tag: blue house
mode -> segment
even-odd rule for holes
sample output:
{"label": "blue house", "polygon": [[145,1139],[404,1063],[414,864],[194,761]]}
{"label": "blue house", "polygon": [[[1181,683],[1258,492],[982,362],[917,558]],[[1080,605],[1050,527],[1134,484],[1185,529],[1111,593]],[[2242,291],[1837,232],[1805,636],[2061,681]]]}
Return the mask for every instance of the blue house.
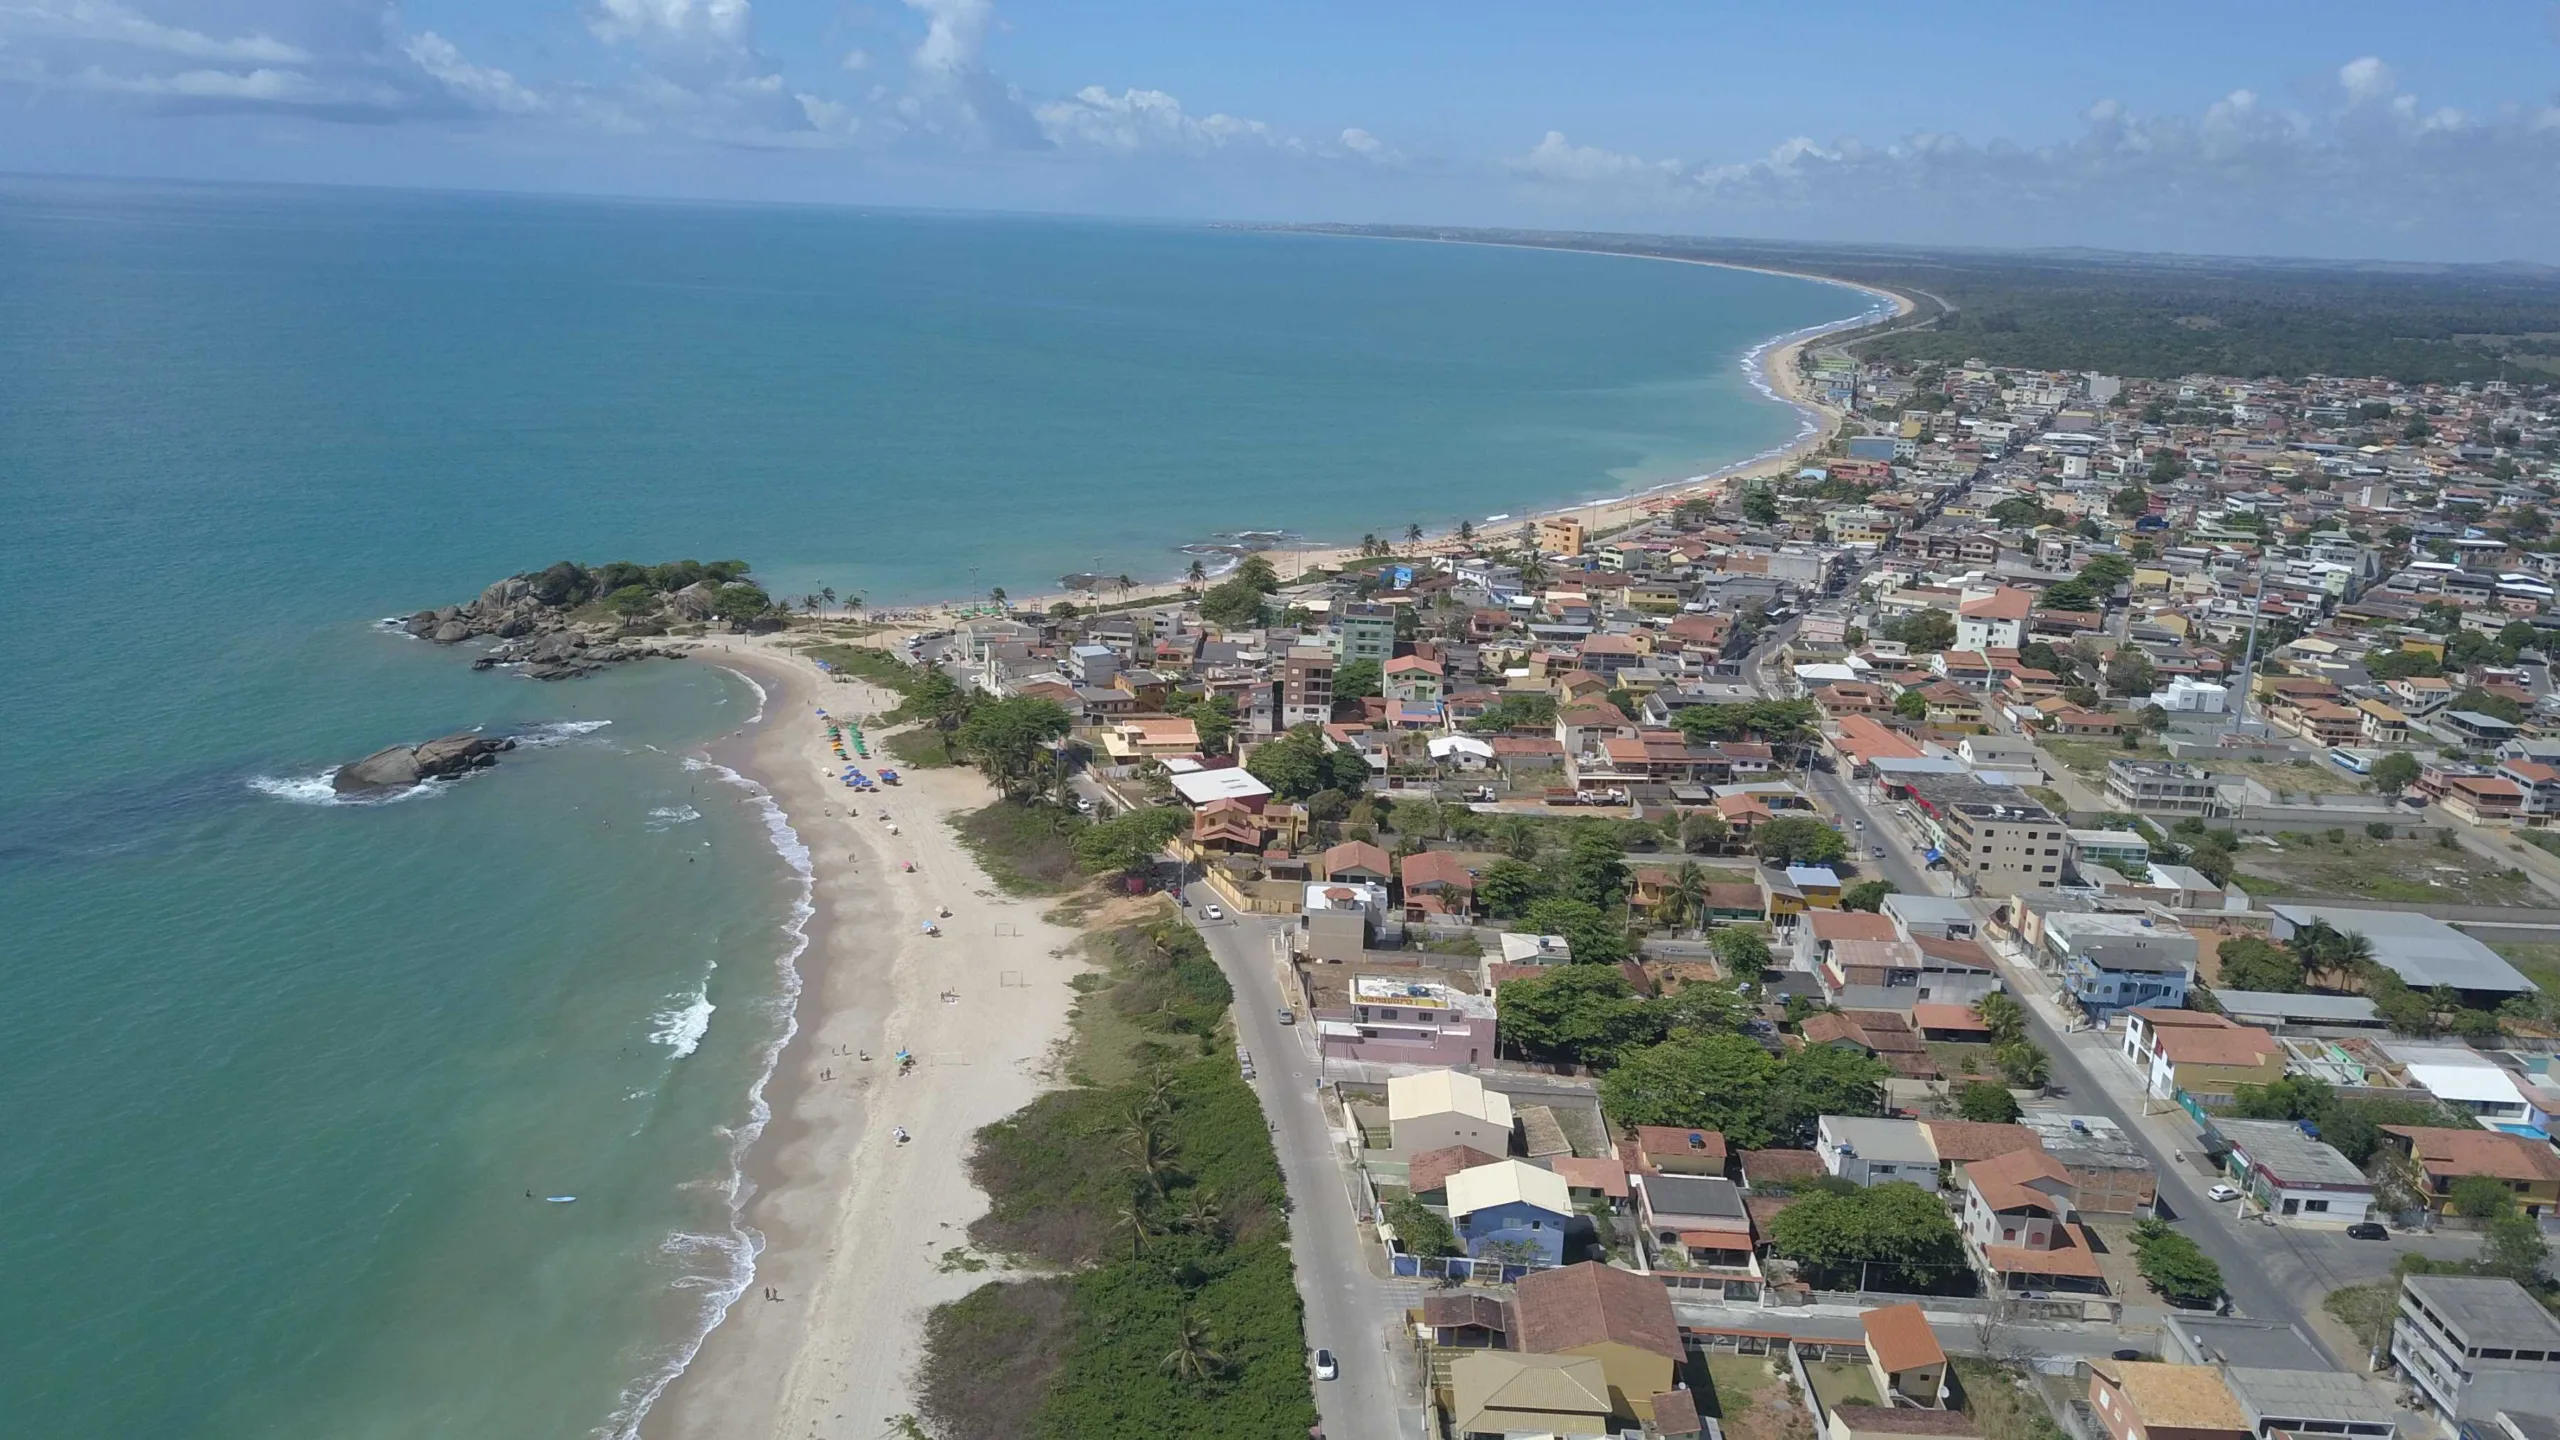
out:
{"label": "blue house", "polygon": [[2056,913],[2044,919],[2044,941],[2049,967],[2061,980],[2064,989],[2094,1023],[2104,1024],[2116,1012],[2141,1007],[2180,1008],[2197,972],[2198,946],[2193,935],[2175,924],[2156,922],[2151,916],[2110,913]]}
{"label": "blue house", "polygon": [[1561,1265],[1567,1232],[1578,1220],[1565,1180],[1553,1172],[1516,1160],[1505,1160],[1460,1171],[1446,1180],[1450,1221],[1470,1257],[1485,1258],[1490,1247],[1502,1242],[1522,1242],[1535,1254],[1535,1264],[1550,1267]]}

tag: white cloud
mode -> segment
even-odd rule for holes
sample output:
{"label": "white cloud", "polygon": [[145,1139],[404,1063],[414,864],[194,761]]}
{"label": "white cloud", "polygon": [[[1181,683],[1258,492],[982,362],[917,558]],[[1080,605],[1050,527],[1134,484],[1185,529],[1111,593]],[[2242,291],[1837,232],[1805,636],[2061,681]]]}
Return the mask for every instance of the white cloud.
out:
{"label": "white cloud", "polygon": [[841,68],[848,72],[860,72],[869,68],[872,62],[871,56],[863,49],[855,48],[847,52],[841,62]]}
{"label": "white cloud", "polygon": [[2288,110],[2250,89],[2235,89],[2193,115],[2141,116],[2111,97],[2087,106],[2075,137],[2035,147],[1922,131],[1882,144],[1793,138],[1756,157],[1716,164],[1652,158],[1574,143],[1556,131],[1502,163],[1540,208],[1593,224],[1672,222],[1698,228],[1954,243],[2098,243],[2129,247],[2380,254],[2407,253],[2426,234],[2446,253],[2549,256],[2554,196],[2560,194],[2560,107],[2508,107],[2484,118],[2402,93],[2379,57],[2362,57],[2339,68],[2329,110]]}
{"label": "white cloud", "polygon": [[425,72],[443,85],[457,100],[476,108],[511,114],[533,114],[549,108],[545,98],[519,83],[508,71],[469,63],[452,43],[431,30],[407,38],[402,51]]}
{"label": "white cloud", "polygon": [[0,36],[15,34],[54,40],[116,45],[199,60],[229,61],[263,65],[299,65],[312,59],[306,50],[260,33],[223,39],[195,30],[163,24],[108,0],[26,0],[22,3],[0,4]]}
{"label": "white cloud", "polygon": [[1560,131],[1550,130],[1533,149],[1504,163],[1515,172],[1537,180],[1577,184],[1637,181],[1650,185],[1676,181],[1682,174],[1681,162],[1671,160],[1652,161],[1591,146],[1574,144]]}
{"label": "white cloud", "polygon": [[903,0],[909,8],[927,17],[927,33],[914,53],[913,62],[917,70],[930,74],[952,74],[975,67],[984,36],[993,16],[992,0]]}
{"label": "white cloud", "polygon": [[1115,96],[1102,86],[1086,86],[1071,97],[1034,107],[1033,115],[1051,142],[1063,148],[1082,146],[1119,151],[1169,149],[1200,153],[1231,147],[1301,150],[1304,144],[1262,122],[1217,113],[1202,117],[1188,115],[1177,98],[1160,90],[1127,89]]}
{"label": "white cloud", "polygon": [[689,48],[735,48],[745,44],[751,19],[751,0],[599,0],[588,18],[591,31],[608,43],[633,41]]}
{"label": "white cloud", "polygon": [[2376,56],[2365,56],[2349,62],[2340,68],[2337,78],[2351,103],[2364,103],[2393,94],[2396,85],[2389,67]]}

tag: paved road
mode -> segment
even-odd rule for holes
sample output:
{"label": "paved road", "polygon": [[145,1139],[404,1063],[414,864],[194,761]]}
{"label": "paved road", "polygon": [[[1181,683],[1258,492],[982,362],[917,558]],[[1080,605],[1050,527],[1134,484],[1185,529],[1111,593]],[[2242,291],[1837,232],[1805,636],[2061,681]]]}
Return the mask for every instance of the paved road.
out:
{"label": "paved road", "polygon": [[[2142,1118],[2138,1083],[2130,1067],[2106,1052],[2104,1034],[2064,1029],[2042,979],[1996,954],[2010,991],[2022,1001],[2032,1038],[2051,1056],[2052,1087],[2073,1110],[2106,1115],[2147,1152],[2158,1173],[2163,1217],[2185,1221],[2180,1227],[2221,1267],[2228,1296],[2239,1314],[2288,1321],[2316,1303],[2344,1262],[2326,1236],[2233,1219],[2233,1205],[2209,1202],[2204,1193],[2216,1178],[2195,1164],[2177,1162],[2182,1140],[2186,1156],[2196,1153],[2195,1129],[2182,1115]],[[1871,807],[1859,788],[1816,771],[1813,785],[1820,800],[1839,815],[1867,818],[1868,831],[1888,852],[1880,867],[1899,892],[1923,894],[1952,893],[1953,882],[1913,866],[1910,843],[1889,822],[1885,809]],[[2384,1242],[2347,1242],[2340,1236],[2336,1245],[2365,1244],[2378,1253],[2395,1248]]]}
{"label": "paved road", "polygon": [[1274,1141],[1293,1208],[1291,1242],[1310,1346],[1331,1349],[1339,1361],[1340,1379],[1314,1385],[1324,1431],[1331,1440],[1413,1440],[1423,1434],[1419,1380],[1402,1374],[1389,1344],[1390,1327],[1421,1293],[1417,1283],[1382,1281],[1371,1273],[1352,1211],[1348,1175],[1317,1094],[1317,1067],[1297,1025],[1281,1025],[1277,1013],[1283,1001],[1273,953],[1274,921],[1248,916],[1202,922],[1199,908],[1217,900],[1204,886],[1194,886],[1190,914],[1235,990],[1236,1031],[1258,1067],[1255,1087],[1275,1128]]}

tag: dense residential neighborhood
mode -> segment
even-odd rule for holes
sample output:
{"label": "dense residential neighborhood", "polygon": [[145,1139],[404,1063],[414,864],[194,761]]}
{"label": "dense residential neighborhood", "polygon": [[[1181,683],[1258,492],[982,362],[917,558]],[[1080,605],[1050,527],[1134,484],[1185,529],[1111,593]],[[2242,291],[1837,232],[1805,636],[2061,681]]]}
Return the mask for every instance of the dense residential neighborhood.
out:
{"label": "dense residential neighborhood", "polygon": [[913,644],[937,716],[909,763],[991,748],[992,715],[1040,716],[1011,794],[1070,812],[1079,857],[1179,897],[1236,987],[1245,1069],[1322,1175],[1289,1177],[1298,1204],[1341,1211],[1343,1246],[1298,1245],[1311,1343],[1403,1418],[1326,1416],[1337,1434],[1941,1435],[2132,1440],[2157,1427],[2240,1435],[2533,1432],[2560,1406],[2560,1338],[2544,1228],[2560,1203],[2553,979],[2560,956],[2560,699],[2552,682],[2560,401],[2546,388],[2110,376],[1865,364],[1832,352],[1806,363],[1848,425],[1792,478],[1665,495],[1615,532],[1574,518],[1370,536],[1347,563],[1306,567],[1284,546],[1240,545],[1175,596],[1113,601],[1104,581],[1040,613],[1000,606]]}

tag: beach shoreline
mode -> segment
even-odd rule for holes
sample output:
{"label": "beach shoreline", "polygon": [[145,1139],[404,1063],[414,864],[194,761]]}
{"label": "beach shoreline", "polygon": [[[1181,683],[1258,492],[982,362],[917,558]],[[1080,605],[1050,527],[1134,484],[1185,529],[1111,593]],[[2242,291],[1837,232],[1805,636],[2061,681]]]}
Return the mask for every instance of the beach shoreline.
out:
{"label": "beach shoreline", "polygon": [[[643,1436],[873,1440],[908,1411],[926,1311],[992,1278],[943,1262],[987,1204],[965,1173],[974,1132],[1034,1099],[1073,1002],[1073,932],[1041,920],[1047,902],[1001,895],[949,828],[952,819],[995,798],[973,768],[904,772],[901,787],[859,797],[826,773],[838,769],[816,710],[847,718],[887,711],[897,697],[867,685],[835,682],[786,649],[790,633],[777,637],[728,637],[696,648],[697,660],[745,675],[767,695],[762,716],[704,746],[706,757],[750,786],[741,803],[771,800],[809,855],[811,890],[792,1031],[763,1087],[770,1118],[743,1154],[739,1218],[753,1245],[752,1273],[636,1428]],[[914,1073],[901,1077],[892,1057],[903,1046],[918,1058]]]}
{"label": "beach shoreline", "polygon": [[[1704,474],[1658,482],[1617,495],[1505,514],[1499,523],[1504,533],[1549,517],[1578,516],[1591,534],[1621,528],[1699,497],[1718,495],[1738,483],[1781,475],[1827,445],[1847,419],[1847,412],[1822,400],[1805,385],[1797,361],[1805,350],[1828,336],[1884,320],[1907,318],[1919,307],[1909,295],[1840,279],[1711,259],[1525,245],[1494,241],[1395,236],[1339,235],[1321,231],[1304,231],[1333,238],[1485,246],[1703,266],[1809,281],[1873,297],[1879,303],[1864,314],[1771,336],[1745,350],[1739,360],[1757,391],[1797,412],[1801,423],[1794,439]],[[1317,569],[1334,569],[1362,558],[1357,545],[1329,542],[1324,545],[1262,551],[1276,562],[1285,555],[1284,582]],[[1092,592],[1059,590],[1007,598],[1013,609],[1044,610],[1061,601],[1084,606],[1095,598]],[[1141,602],[1181,595],[1189,586],[1176,578],[1135,584],[1113,603]],[[1398,555],[1430,556],[1449,553],[1461,546],[1452,530],[1427,530],[1421,545],[1397,550]],[[974,599],[899,610],[930,615],[946,622],[980,606]],[[1476,522],[1479,545],[1498,534],[1487,523]]]}
{"label": "beach shoreline", "polygon": [[[964,1172],[974,1131],[1019,1109],[1045,1088],[1041,1072],[1067,1027],[1075,934],[1038,918],[1046,902],[1002,897],[949,829],[953,819],[996,798],[969,767],[905,772],[903,787],[859,798],[836,783],[817,710],[858,718],[894,709],[897,696],[866,684],[836,682],[790,651],[790,631],[769,637],[726,637],[697,646],[693,658],[743,676],[765,694],[758,717],[702,747],[708,762],[742,785],[741,803],[770,803],[808,855],[809,881],[790,1031],[760,1089],[767,1115],[740,1157],[738,1216],[753,1270],[633,1430],[683,1440],[769,1435],[779,1440],[871,1440],[909,1411],[925,1312],[976,1287],[985,1277],[943,1262],[987,1204]],[[1621,527],[1748,479],[1782,473],[1825,445],[1847,417],[1804,387],[1796,359],[1824,336],[1880,319],[1877,311],[1764,339],[1740,357],[1756,388],[1802,417],[1792,441],[1711,472],[1610,497],[1505,517],[1506,525],[1574,514],[1593,532]],[[1359,559],[1355,546],[1298,552],[1298,574]],[[1133,587],[1126,598],[1149,599],[1182,593],[1180,579]],[[1900,316],[1916,308],[1907,297],[1823,279],[1891,303]],[[903,1044],[919,1057],[916,1073],[900,1079],[891,1058]],[[1092,597],[1063,592],[1016,600],[1023,609]],[[1447,552],[1457,542],[1447,533],[1429,538],[1419,553]],[[925,612],[949,619],[964,607],[944,604]],[[904,1126],[915,1139],[901,1146],[889,1127]],[[928,917],[945,933],[922,935]]]}

